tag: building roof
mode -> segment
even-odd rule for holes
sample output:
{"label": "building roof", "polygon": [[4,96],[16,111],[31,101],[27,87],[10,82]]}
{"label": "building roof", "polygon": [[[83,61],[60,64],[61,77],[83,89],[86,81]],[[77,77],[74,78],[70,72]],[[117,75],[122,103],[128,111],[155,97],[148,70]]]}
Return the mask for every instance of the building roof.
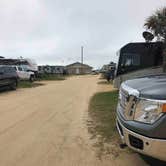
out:
{"label": "building roof", "polygon": [[94,68],[86,64],[83,64],[79,62],[75,62],[75,63],[70,64],[65,67],[67,67],[76,66],[74,65],[79,65],[89,68]]}

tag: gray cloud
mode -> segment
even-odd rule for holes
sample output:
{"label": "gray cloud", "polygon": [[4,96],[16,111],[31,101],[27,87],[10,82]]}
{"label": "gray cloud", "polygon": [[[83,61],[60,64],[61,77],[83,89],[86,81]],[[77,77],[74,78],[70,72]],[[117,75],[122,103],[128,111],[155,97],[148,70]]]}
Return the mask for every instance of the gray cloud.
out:
{"label": "gray cloud", "polygon": [[81,60],[80,59],[80,46],[84,44],[85,50],[85,62],[96,67],[98,67],[105,63],[107,63],[112,60],[116,60],[116,51],[122,46],[128,42],[135,41],[143,41],[142,36],[144,20],[155,10],[166,4],[164,0],[141,0],[137,1],[129,0],[115,0],[117,1],[109,0],[86,0],[82,1],[76,0],[15,0],[12,1],[8,0],[1,0],[0,3],[0,55],[7,57],[17,57],[21,56],[35,59],[40,64],[66,64]]}

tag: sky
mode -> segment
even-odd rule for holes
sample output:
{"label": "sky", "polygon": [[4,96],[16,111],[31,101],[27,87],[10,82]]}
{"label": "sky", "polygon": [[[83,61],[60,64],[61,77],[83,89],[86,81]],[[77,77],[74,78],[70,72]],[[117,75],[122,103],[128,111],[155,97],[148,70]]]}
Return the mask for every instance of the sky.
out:
{"label": "sky", "polygon": [[0,55],[9,58],[16,58],[21,57],[34,59],[39,65],[66,65],[80,60],[81,46],[84,46],[84,63],[91,65],[95,68],[100,68],[103,64],[107,64],[111,61],[117,62],[116,52],[124,45],[130,42],[135,42],[144,41],[142,33],[145,29],[143,26],[146,19],[149,16],[156,10],[166,5],[166,0],[87,0],[12,0],[0,0]]}

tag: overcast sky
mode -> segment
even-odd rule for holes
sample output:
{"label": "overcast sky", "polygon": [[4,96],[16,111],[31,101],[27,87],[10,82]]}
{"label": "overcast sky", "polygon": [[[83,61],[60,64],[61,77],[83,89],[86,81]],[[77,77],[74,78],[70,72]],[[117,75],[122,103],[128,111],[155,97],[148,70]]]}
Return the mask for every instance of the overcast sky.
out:
{"label": "overcast sky", "polygon": [[125,44],[129,42],[144,41],[142,37],[142,33],[144,30],[143,26],[145,19],[157,9],[166,5],[166,0],[0,0],[0,56],[14,58],[22,56],[22,57],[35,59],[38,64],[63,65],[71,63],[76,61],[80,61],[80,48],[82,44],[84,47],[85,63],[86,63],[95,67],[99,67],[106,63],[116,60],[116,51]]}

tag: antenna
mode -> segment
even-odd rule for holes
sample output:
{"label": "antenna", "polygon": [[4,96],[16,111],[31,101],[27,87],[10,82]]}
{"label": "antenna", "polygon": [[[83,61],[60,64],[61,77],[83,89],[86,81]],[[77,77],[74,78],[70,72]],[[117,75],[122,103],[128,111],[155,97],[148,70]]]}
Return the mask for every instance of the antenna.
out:
{"label": "antenna", "polygon": [[81,63],[83,64],[84,52],[84,48],[85,47],[81,46]]}

